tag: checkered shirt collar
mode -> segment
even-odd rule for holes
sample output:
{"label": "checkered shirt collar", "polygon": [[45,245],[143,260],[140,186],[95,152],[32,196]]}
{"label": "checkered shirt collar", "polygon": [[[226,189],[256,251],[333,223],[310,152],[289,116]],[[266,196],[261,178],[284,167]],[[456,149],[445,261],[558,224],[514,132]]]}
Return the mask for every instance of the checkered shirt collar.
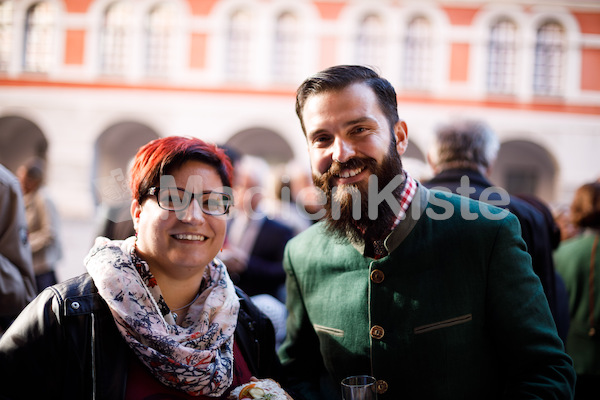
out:
{"label": "checkered shirt collar", "polygon": [[417,184],[415,180],[409,175],[407,171],[403,171],[406,177],[405,184],[400,197],[400,210],[398,215],[391,229],[392,232],[405,217],[406,212],[412,202],[413,199],[416,192]]}

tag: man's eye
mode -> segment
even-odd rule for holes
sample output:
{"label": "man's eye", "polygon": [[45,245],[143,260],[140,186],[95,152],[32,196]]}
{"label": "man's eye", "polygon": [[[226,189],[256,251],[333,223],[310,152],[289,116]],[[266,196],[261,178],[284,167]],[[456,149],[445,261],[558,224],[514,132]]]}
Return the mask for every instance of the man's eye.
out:
{"label": "man's eye", "polygon": [[321,144],[326,143],[330,140],[328,136],[318,136],[314,138],[313,139],[313,143],[317,144]]}

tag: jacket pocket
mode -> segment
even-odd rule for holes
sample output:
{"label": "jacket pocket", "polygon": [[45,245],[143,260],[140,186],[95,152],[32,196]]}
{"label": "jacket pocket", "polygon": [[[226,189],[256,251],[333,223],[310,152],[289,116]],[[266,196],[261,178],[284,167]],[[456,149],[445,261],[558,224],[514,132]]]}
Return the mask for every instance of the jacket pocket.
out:
{"label": "jacket pocket", "polygon": [[433,323],[414,328],[414,334],[420,334],[457,325],[461,324],[466,323],[472,320],[472,314],[467,314],[465,315]]}
{"label": "jacket pocket", "polygon": [[339,329],[333,328],[328,327],[316,324],[312,325],[317,333],[319,332],[328,334],[332,336],[340,337],[344,337],[344,331]]}

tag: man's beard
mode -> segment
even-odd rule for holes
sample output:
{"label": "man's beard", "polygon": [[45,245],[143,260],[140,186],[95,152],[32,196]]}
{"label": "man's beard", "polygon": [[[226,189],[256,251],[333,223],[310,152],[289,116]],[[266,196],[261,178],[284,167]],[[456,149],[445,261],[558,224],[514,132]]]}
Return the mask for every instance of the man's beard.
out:
{"label": "man's beard", "polygon": [[[392,142],[388,153],[380,165],[372,158],[353,158],[343,163],[333,161],[329,169],[319,177],[313,173],[313,180],[316,186],[322,190],[327,196],[327,202],[324,206],[327,231],[338,238],[347,238],[354,242],[359,243],[363,241],[366,243],[382,239],[390,230],[397,216],[385,200],[376,205],[378,210],[376,220],[368,217],[368,180],[362,181],[355,184],[337,186],[332,188],[331,181],[342,169],[348,169],[365,168],[372,174],[378,177],[378,192],[381,192],[384,187],[398,175],[402,174],[402,162]],[[395,198],[399,200],[404,183],[394,188],[392,192]],[[360,207],[360,215],[353,215],[358,207]]]}

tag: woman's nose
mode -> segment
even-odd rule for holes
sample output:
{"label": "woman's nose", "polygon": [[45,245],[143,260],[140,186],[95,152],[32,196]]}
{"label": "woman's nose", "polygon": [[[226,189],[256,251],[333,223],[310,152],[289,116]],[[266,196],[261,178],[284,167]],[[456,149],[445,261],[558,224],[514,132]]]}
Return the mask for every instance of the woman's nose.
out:
{"label": "woman's nose", "polygon": [[205,215],[202,210],[201,206],[195,196],[191,200],[189,206],[185,209],[180,217],[181,222],[194,223],[201,223],[205,222]]}

